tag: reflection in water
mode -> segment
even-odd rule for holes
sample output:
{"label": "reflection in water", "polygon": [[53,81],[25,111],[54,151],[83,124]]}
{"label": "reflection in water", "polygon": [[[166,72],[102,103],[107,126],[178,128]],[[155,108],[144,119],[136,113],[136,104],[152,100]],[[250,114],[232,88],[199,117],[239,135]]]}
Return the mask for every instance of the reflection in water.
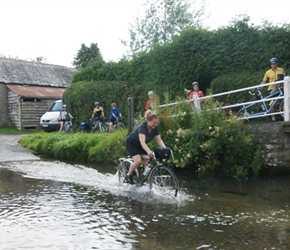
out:
{"label": "reflection in water", "polygon": [[79,165],[72,165],[59,162],[41,161],[1,163],[0,168],[0,233],[0,249],[165,249],[290,249],[290,237],[289,206],[290,196],[288,192],[290,185],[290,178],[258,178],[242,183],[224,179],[204,181],[181,180],[182,193],[175,199],[161,196],[149,190],[147,186],[139,188],[125,184],[119,185],[118,180],[113,171],[107,174]]}

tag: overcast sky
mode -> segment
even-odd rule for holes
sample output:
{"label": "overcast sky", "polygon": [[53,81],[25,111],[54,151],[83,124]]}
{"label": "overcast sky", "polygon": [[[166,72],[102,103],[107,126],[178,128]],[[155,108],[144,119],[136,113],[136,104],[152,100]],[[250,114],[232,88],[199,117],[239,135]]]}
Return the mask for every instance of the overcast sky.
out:
{"label": "overcast sky", "polygon": [[[97,43],[103,57],[107,61],[111,60],[118,61],[126,50],[119,40],[128,38],[128,25],[133,22],[142,10],[142,4],[143,0],[0,0],[0,21],[1,25],[0,56],[10,57],[28,60],[34,60],[39,56],[46,58],[46,63],[68,66],[72,66],[72,62],[82,43],[89,47],[91,43]],[[206,19],[205,26],[212,28],[217,28],[221,26],[227,26],[230,20],[240,14],[248,14],[255,25],[259,25],[262,20],[266,19],[273,23],[282,23],[289,22],[290,18],[290,0],[206,0],[208,4],[206,10],[210,17]]]}

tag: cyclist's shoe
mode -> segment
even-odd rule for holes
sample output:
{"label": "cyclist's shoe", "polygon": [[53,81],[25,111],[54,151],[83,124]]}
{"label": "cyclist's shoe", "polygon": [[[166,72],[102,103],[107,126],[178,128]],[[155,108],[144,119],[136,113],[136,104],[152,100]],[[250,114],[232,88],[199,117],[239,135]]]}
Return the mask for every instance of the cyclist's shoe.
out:
{"label": "cyclist's shoe", "polygon": [[126,183],[133,184],[134,184],[133,177],[132,175],[126,175],[124,182]]}

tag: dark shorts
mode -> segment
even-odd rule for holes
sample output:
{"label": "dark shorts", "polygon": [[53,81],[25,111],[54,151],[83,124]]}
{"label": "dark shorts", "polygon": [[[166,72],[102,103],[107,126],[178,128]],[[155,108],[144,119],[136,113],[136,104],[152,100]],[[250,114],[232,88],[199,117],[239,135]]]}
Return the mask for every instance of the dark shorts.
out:
{"label": "dark shorts", "polygon": [[126,148],[131,158],[132,157],[136,155],[142,154],[147,155],[147,152],[142,148],[141,144],[137,144],[131,143],[127,138],[126,143]]}
{"label": "dark shorts", "polygon": [[66,122],[68,120],[64,119],[66,120],[61,119],[60,121],[62,122]]}

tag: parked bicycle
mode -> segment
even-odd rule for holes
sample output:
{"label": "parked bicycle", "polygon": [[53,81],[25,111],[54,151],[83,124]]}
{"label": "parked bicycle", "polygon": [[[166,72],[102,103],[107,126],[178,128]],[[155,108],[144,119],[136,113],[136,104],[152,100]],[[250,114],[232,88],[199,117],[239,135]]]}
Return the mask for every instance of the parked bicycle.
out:
{"label": "parked bicycle", "polygon": [[[237,116],[243,119],[248,118],[259,116],[267,115],[271,115],[274,111],[274,109],[278,109],[281,116],[284,117],[284,99],[282,98],[278,98],[284,96],[283,90],[282,86],[279,85],[277,91],[265,97],[262,96],[261,90],[257,88],[253,94],[253,92],[249,92],[253,97],[254,100],[261,100],[263,101],[259,102],[247,104],[242,103],[242,107],[236,112],[236,116]],[[275,98],[273,97],[277,98],[271,100],[271,98]]]}
{"label": "parked bicycle", "polygon": [[[144,168],[142,164],[136,168],[134,173],[133,178],[135,185],[139,186],[143,186],[147,181],[150,189],[153,189],[160,193],[164,195],[168,194],[176,197],[179,191],[179,183],[177,178],[172,169],[159,162],[158,160],[167,160],[173,156],[171,149],[167,148],[155,148],[154,151],[154,157],[150,161],[148,166],[150,170],[145,176],[141,173],[144,173]],[[130,157],[124,158],[119,158],[119,162],[118,173],[119,183],[124,183],[125,178],[127,174],[132,161]]]}

